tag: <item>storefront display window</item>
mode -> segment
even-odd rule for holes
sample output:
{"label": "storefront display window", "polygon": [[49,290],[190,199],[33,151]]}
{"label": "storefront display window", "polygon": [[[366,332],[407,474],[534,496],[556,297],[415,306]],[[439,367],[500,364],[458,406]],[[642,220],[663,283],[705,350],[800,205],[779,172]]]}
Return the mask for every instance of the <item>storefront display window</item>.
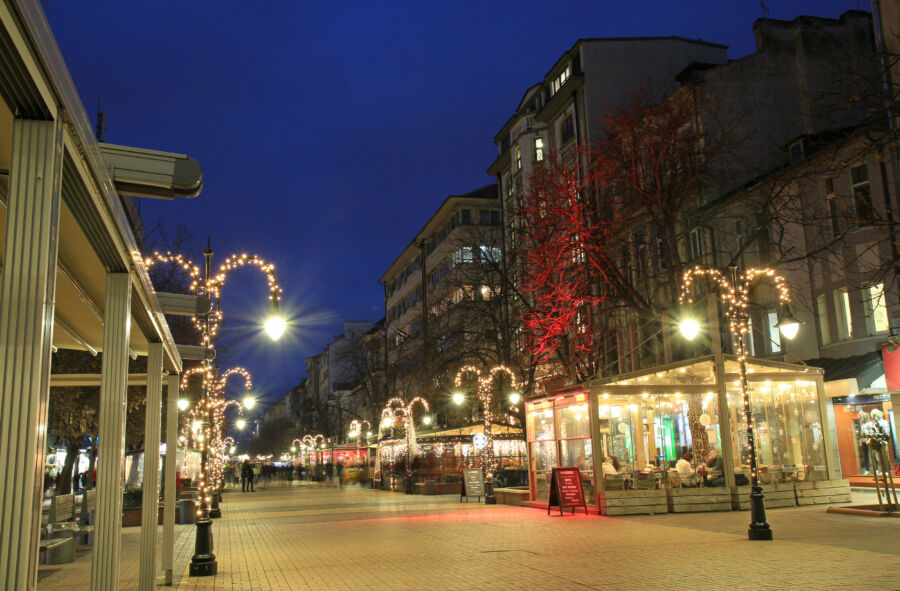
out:
{"label": "storefront display window", "polygon": [[[708,357],[587,385],[587,390],[570,390],[527,401],[526,414],[531,500],[547,502],[551,469],[555,466],[579,466],[585,476],[586,499],[597,499],[602,511],[606,504],[622,498],[620,493],[601,496],[601,492],[655,489],[724,487],[731,482],[740,487],[749,483],[749,450],[741,396],[739,364],[735,356]],[[822,413],[821,370],[779,362],[753,359],[746,364],[761,481],[765,484],[808,479],[823,480],[834,479]]]}
{"label": "storefront display window", "polygon": [[[825,473],[826,463],[822,420],[820,414],[815,382],[807,380],[772,380],[754,381],[749,382],[753,425],[757,442],[757,460],[760,471],[760,479],[764,484],[781,482],[794,479],[804,479],[811,473],[815,473],[817,478]],[[728,386],[729,400],[739,402],[731,405],[737,436],[737,445],[735,451],[736,469],[749,475],[749,449],[743,412],[740,402],[741,393],[739,382],[735,381]]]}
{"label": "storefront display window", "polygon": [[878,429],[888,434],[890,441],[888,445],[889,461],[896,462],[897,455],[897,438],[893,419],[894,415],[890,395],[884,393],[837,397],[832,400],[834,406],[841,465],[844,476],[868,476],[873,473],[871,451],[864,435],[874,429],[876,424]]}

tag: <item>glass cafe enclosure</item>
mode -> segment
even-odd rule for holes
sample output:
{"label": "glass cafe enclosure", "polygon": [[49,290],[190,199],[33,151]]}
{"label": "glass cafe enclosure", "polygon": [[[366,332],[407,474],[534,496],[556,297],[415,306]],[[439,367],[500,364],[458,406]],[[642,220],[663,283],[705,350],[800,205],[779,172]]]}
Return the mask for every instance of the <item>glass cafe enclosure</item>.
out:
{"label": "glass cafe enclosure", "polygon": [[[613,497],[625,499],[630,495],[663,495],[672,511],[672,489],[697,489],[673,493],[680,498],[684,495],[714,495],[726,508],[739,508],[739,499],[730,500],[749,480],[749,450],[742,403],[738,360],[733,356],[724,355],[699,358],[643,372],[614,377],[527,401],[526,420],[531,500],[538,503],[548,501],[551,469],[555,466],[580,466],[586,500],[604,512]],[[833,419],[829,428],[821,369],[757,359],[747,361],[753,425],[757,441],[760,478],[763,485],[789,487],[791,504],[807,490],[819,491],[840,478],[834,454]],[[689,451],[691,468],[677,473],[674,464]],[[833,502],[833,494],[818,492],[807,495],[828,498],[821,502]],[[708,504],[696,502],[697,510],[710,510]],[[834,484],[841,494],[847,481]]]}

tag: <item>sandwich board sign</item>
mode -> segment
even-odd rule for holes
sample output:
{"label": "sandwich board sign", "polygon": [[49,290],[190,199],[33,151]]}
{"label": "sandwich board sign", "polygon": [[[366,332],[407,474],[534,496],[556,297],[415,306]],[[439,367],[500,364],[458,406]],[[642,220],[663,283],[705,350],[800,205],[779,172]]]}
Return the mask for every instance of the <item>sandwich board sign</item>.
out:
{"label": "sandwich board sign", "polygon": [[564,507],[570,507],[573,515],[576,507],[582,507],[587,515],[587,511],[582,486],[580,469],[576,467],[554,467],[552,471],[550,495],[548,505],[548,516],[552,507],[558,506],[562,516]]}
{"label": "sandwich board sign", "polygon": [[463,469],[463,481],[461,489],[461,495],[460,502],[464,496],[467,502],[471,496],[480,498],[484,496],[484,480],[481,468]]}

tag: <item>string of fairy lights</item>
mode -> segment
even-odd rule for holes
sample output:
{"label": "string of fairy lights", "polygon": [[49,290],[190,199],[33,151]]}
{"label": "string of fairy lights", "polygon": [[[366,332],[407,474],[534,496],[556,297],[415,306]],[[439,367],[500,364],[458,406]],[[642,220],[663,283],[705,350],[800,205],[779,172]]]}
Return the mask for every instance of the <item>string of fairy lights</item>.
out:
{"label": "string of fairy lights", "polygon": [[468,374],[474,375],[477,383],[476,393],[481,403],[484,424],[485,446],[481,449],[482,461],[485,472],[485,477],[489,480],[494,476],[494,447],[492,431],[492,424],[494,420],[493,403],[494,379],[501,374],[506,374],[510,380],[510,385],[513,390],[518,390],[518,384],[514,372],[505,365],[499,365],[492,367],[485,376],[480,369],[474,366],[468,365],[460,368],[455,377],[454,384],[457,389],[462,387],[464,376]]}
{"label": "string of fairy lights", "polygon": [[790,305],[791,299],[786,280],[771,267],[752,267],[740,272],[734,271],[731,281],[719,269],[696,266],[686,270],[683,275],[679,303],[690,305],[694,301],[690,298],[696,277],[706,277],[716,285],[719,298],[727,306],[726,315],[729,321],[729,330],[736,340],[736,352],[739,364],[739,370],[742,405],[747,431],[748,450],[750,461],[751,478],[753,486],[757,486],[758,478],[754,430],[746,363],[748,356],[744,342],[745,336],[751,331],[749,310],[751,289],[757,280],[766,279],[772,281],[779,303],[783,306]]}
{"label": "string of fairy lights", "polygon": [[[236,406],[242,414],[241,403],[225,399],[225,387],[228,378],[233,375],[243,376],[248,395],[253,387],[249,371],[240,367],[229,369],[218,378],[214,374],[211,362],[207,358],[200,366],[184,370],[179,387],[185,391],[193,378],[200,375],[203,395],[184,417],[179,439],[186,446],[192,447],[201,453],[201,467],[198,487],[200,504],[197,511],[198,516],[205,515],[212,500],[212,492],[221,489],[225,459],[234,445],[234,438],[224,436],[225,411]],[[242,254],[229,256],[214,274],[210,272],[211,249],[203,253],[206,258],[205,280],[198,266],[181,254],[169,252],[155,252],[143,260],[148,269],[159,264],[169,264],[181,269],[189,276],[191,281],[188,290],[194,294],[208,297],[213,307],[206,315],[192,317],[193,326],[201,333],[201,346],[211,349],[223,317],[220,304],[220,294],[229,272],[242,267],[256,267],[266,276],[272,313],[266,323],[266,330],[273,339],[279,338],[287,325],[280,315],[279,305],[282,291],[277,281],[273,265],[257,255]]]}

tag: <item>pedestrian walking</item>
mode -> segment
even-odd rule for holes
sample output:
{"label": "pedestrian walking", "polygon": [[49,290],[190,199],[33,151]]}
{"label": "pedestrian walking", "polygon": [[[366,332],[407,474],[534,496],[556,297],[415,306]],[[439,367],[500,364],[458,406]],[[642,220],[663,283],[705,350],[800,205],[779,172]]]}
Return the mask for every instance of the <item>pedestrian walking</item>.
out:
{"label": "pedestrian walking", "polygon": [[250,464],[249,460],[244,460],[241,468],[241,472],[242,492],[247,492],[248,488],[252,492],[254,492],[253,485],[253,471]]}
{"label": "pedestrian walking", "polygon": [[338,486],[342,489],[342,474],[344,466],[343,461],[338,461],[335,467],[336,477],[338,482]]}
{"label": "pedestrian walking", "polygon": [[254,463],[251,467],[251,492],[256,492],[253,488],[253,482],[259,483],[259,480],[261,472],[261,467],[259,463]]}

